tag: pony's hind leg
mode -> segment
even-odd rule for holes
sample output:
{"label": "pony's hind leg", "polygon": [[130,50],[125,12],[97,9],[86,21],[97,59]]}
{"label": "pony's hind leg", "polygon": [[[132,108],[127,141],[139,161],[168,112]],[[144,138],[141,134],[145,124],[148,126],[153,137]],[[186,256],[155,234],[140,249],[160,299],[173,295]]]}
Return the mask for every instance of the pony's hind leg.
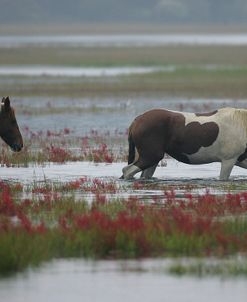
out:
{"label": "pony's hind leg", "polygon": [[236,159],[230,159],[228,160],[223,160],[221,163],[220,180],[228,180],[228,179],[230,175],[234,165],[235,165],[236,161]]}
{"label": "pony's hind leg", "polygon": [[163,157],[164,157],[164,153],[159,152],[159,153],[150,152],[147,154],[140,154],[139,152],[139,157],[135,164],[136,167],[139,167],[142,172],[141,177],[143,177],[147,179],[152,177],[158,164]]}
{"label": "pony's hind leg", "polygon": [[133,164],[129,164],[131,165],[125,166],[122,170],[123,174],[121,178],[121,179],[125,179],[128,180],[133,178],[135,174],[141,171],[141,169],[135,165]]}
{"label": "pony's hind leg", "polygon": [[244,160],[240,162],[237,162],[236,165],[242,168],[243,168],[247,169],[247,159]]}
{"label": "pony's hind leg", "polygon": [[152,167],[148,168],[143,171],[142,170],[141,178],[149,179],[152,178],[153,175],[157,166],[157,164],[153,165]]}

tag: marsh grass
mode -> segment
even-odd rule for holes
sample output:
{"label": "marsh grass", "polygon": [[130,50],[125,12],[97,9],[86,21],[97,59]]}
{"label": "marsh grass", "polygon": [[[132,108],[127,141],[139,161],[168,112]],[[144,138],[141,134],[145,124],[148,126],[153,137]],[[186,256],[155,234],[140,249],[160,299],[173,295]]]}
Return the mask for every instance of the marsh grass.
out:
{"label": "marsh grass", "polygon": [[190,68],[183,67],[177,69],[173,72],[166,72],[150,73],[142,75],[136,75],[120,76],[112,78],[108,77],[99,79],[95,78],[77,78],[79,79],[64,78],[54,81],[50,77],[40,78],[38,82],[31,78],[25,77],[21,77],[1,78],[0,87],[4,95],[17,95],[21,96],[26,95],[51,95],[56,96],[60,95],[73,97],[82,95],[91,97],[96,96],[132,96],[136,95],[145,96],[150,95],[170,96],[177,97],[181,96],[186,97],[228,97],[245,98],[247,95],[247,83],[246,76],[247,72],[245,68],[237,68],[232,70],[226,67],[218,71],[212,70],[204,70],[200,67]]}
{"label": "marsh grass", "polygon": [[[200,257],[211,256],[222,257],[239,253],[246,253],[247,224],[246,220],[247,206],[247,194],[243,193],[221,196],[213,196],[208,193],[203,196],[193,196],[188,193],[183,199],[179,199],[174,192],[164,192],[163,198],[152,203],[143,202],[141,198],[134,197],[122,198],[110,197],[109,193],[117,194],[123,187],[119,186],[114,182],[104,182],[103,180],[82,178],[68,183],[35,183],[24,189],[20,184],[9,184],[2,183],[0,190],[0,243],[1,247],[0,256],[0,274],[2,275],[24,269],[28,266],[37,265],[43,261],[58,258],[74,257],[107,258],[122,258],[192,256]],[[76,192],[91,192],[93,198],[90,204],[85,196],[76,198]],[[170,271],[182,274],[186,269],[181,266],[174,266]],[[20,194],[23,191],[29,191],[32,195],[23,199]],[[245,271],[235,270],[235,274],[241,274]],[[221,270],[217,268],[214,272],[221,274]],[[189,270],[193,272],[197,270],[192,266]],[[128,183],[126,191],[130,190]],[[144,183],[141,188],[145,187]]]}
{"label": "marsh grass", "polygon": [[0,48],[0,65],[48,65],[77,66],[88,67],[92,66],[96,67],[109,66],[159,66],[179,64],[180,65],[189,65],[199,66],[202,64],[206,65],[211,64],[215,64],[223,66],[244,66],[246,63],[246,46],[200,46],[198,45],[190,46],[182,45],[168,46],[148,47],[65,47],[61,46],[57,47],[34,47],[6,48]]}
{"label": "marsh grass", "polygon": [[13,153],[5,143],[0,142],[1,149],[0,154],[0,163],[2,166],[13,167],[27,167],[30,165],[43,165],[49,163],[59,163],[63,164],[70,161],[82,161],[103,162],[110,163],[120,161],[126,161],[127,157],[127,148],[126,144],[127,136],[126,132],[120,132],[116,131],[112,135],[110,132],[102,133],[92,130],[88,135],[82,136],[77,136],[73,135],[73,130],[67,128],[57,131],[43,131],[33,132],[28,128],[23,129],[24,147],[20,153]]}

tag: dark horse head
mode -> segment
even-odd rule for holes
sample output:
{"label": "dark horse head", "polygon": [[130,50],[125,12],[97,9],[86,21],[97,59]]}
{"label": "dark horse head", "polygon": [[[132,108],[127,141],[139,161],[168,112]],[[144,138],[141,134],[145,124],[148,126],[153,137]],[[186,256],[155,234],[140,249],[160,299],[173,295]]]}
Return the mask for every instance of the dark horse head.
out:
{"label": "dark horse head", "polygon": [[10,106],[10,102],[9,97],[7,97],[2,99],[0,115],[0,137],[10,146],[12,150],[16,152],[20,151],[23,147],[23,140],[16,120],[14,111],[12,107]]}

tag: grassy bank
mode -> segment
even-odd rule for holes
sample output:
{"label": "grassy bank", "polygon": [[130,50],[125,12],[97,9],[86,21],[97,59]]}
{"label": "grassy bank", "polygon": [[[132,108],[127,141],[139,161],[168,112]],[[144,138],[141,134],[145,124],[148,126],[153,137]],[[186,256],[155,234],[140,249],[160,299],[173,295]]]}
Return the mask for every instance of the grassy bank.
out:
{"label": "grassy bank", "polygon": [[104,66],[152,66],[175,65],[192,65],[194,66],[203,64],[205,65],[209,64],[242,66],[247,64],[246,52],[247,46],[195,46],[177,45],[173,46],[167,45],[168,46],[148,47],[72,47],[67,46],[39,47],[32,47],[34,46],[15,48],[0,48],[0,65],[47,65],[78,66],[93,66],[97,67]]}

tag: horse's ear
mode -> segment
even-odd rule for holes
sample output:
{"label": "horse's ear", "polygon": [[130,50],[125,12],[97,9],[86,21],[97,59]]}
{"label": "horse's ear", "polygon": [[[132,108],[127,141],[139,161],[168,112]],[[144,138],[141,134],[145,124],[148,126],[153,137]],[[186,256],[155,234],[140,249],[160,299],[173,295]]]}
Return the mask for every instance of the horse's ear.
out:
{"label": "horse's ear", "polygon": [[5,105],[6,109],[8,107],[10,107],[10,100],[8,95],[5,99],[5,103],[4,101]]}
{"label": "horse's ear", "polygon": [[4,109],[6,111],[10,110],[10,100],[8,96],[7,97],[2,99],[2,109]]}

